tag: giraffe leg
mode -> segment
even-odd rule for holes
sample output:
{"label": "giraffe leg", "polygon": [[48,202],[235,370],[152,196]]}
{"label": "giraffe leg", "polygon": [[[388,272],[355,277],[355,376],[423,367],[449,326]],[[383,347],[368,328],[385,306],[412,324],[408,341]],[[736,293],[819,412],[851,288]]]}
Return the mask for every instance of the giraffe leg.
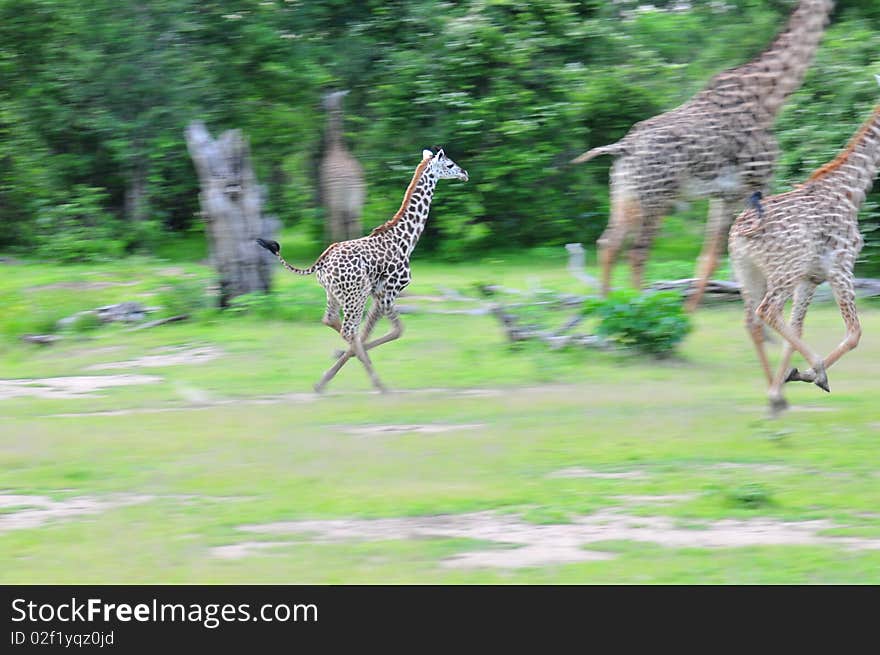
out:
{"label": "giraffe leg", "polygon": [[[364,308],[369,294],[365,292],[352,301],[344,303],[343,311],[345,319],[342,326],[341,335],[349,344],[349,349],[339,357],[333,365],[325,373],[315,386],[315,391],[320,393],[352,356],[356,354],[365,367],[374,385],[381,391],[387,391],[379,380],[365,351],[358,331]],[[375,304],[369,313],[367,325],[372,329],[379,317]]]}
{"label": "giraffe leg", "polygon": [[643,289],[644,266],[649,252],[658,232],[662,218],[662,213],[656,209],[649,211],[641,210],[639,230],[631,247],[630,254],[631,277],[633,289],[639,290]]}
{"label": "giraffe leg", "polygon": [[697,280],[689,298],[685,304],[685,311],[692,312],[698,306],[710,278],[717,267],[718,260],[724,245],[735,212],[732,202],[718,198],[712,198],[706,228],[703,247],[699,258],[696,276]]}
{"label": "giraffe leg", "polygon": [[324,228],[325,242],[330,243],[344,240],[344,236],[340,236],[339,223],[339,217],[337,209],[331,205],[325,211],[325,223]]}
{"label": "giraffe leg", "polygon": [[362,236],[359,221],[359,212],[352,208],[347,208],[344,215],[345,225],[346,239],[356,239]]}
{"label": "giraffe leg", "polygon": [[[768,394],[771,405],[771,409],[774,413],[788,407],[782,393],[782,385],[791,379],[793,371],[790,367],[790,363],[794,350],[790,342],[786,341],[783,344],[783,353],[777,373],[771,380]],[[808,308],[812,300],[816,285],[809,282],[803,282],[796,288],[794,293],[789,324],[792,331],[800,338],[802,334],[804,321]]]}
{"label": "giraffe leg", "polygon": [[[361,335],[362,342],[366,342],[373,330],[376,324],[381,317],[382,312],[378,302],[374,300],[374,302],[369,311]],[[344,357],[346,360],[356,354],[352,346],[345,351],[341,350],[336,350],[334,357],[339,358]],[[365,343],[365,349],[369,350],[369,345]]]}
{"label": "giraffe leg", "polygon": [[825,359],[823,363],[826,369],[830,367],[844,355],[858,346],[861,335],[861,329],[855,304],[855,296],[853,280],[851,274],[837,279],[830,279],[829,283],[837,301],[846,327],[846,335],[844,339]]}
{"label": "giraffe leg", "polygon": [[357,356],[360,360],[365,368],[369,376],[374,387],[383,393],[387,393],[388,389],[384,386],[376,374],[373,368],[372,363],[364,348],[360,335],[355,331],[353,341],[353,346]]}
{"label": "giraffe leg", "polygon": [[[399,338],[403,333],[403,325],[398,312],[391,301],[384,304],[384,315],[387,316],[392,324],[392,328],[390,332],[383,336],[365,344],[365,350],[369,350],[376,347],[395,340]],[[365,332],[364,336],[365,340],[369,336]]]}
{"label": "giraffe leg", "polygon": [[745,325],[755,347],[768,384],[772,383],[773,378],[765,347],[764,324],[756,314],[757,300],[763,298],[766,292],[766,281],[760,272],[746,262],[741,262],[734,260],[736,275],[741,284],[745,311]]}
{"label": "giraffe leg", "polygon": [[403,325],[396,311],[388,317],[392,324],[392,329],[389,333],[364,345],[366,351],[376,347],[395,340],[401,337],[403,333]]}
{"label": "giraffe leg", "polygon": [[327,306],[324,315],[321,322],[338,332],[341,331],[342,324],[339,317],[340,305],[337,299],[328,291],[327,294]]}
{"label": "giraffe leg", "polygon": [[612,208],[610,221],[597,243],[598,247],[598,258],[601,269],[601,295],[606,298],[611,289],[611,276],[614,263],[628,233],[632,228],[640,223],[641,214],[637,200],[625,197],[620,193],[612,195]]}
{"label": "giraffe leg", "polygon": [[[829,282],[840,309],[846,328],[846,334],[843,340],[822,362],[822,370],[829,368],[845,354],[858,346],[861,335],[861,329],[855,305],[855,296],[852,276],[852,274],[829,278]],[[789,376],[788,380],[796,380],[816,383],[816,372],[815,368],[801,373],[794,369]]]}
{"label": "giraffe leg", "polygon": [[767,324],[781,335],[798,352],[813,365],[811,381],[824,390],[830,391],[823,361],[782,319],[782,310],[790,292],[786,287],[775,287],[767,293],[757,309],[758,316]]}
{"label": "giraffe leg", "polygon": [[[403,333],[403,325],[398,313],[393,307],[385,311],[375,311],[377,306],[375,304],[370,313],[366,324],[361,336],[362,343],[369,337],[376,322],[383,313],[388,317],[392,324],[392,330],[385,335],[370,342],[364,343],[364,350],[368,351],[376,347],[395,340],[399,338]],[[350,348],[347,352],[338,351],[337,357],[341,360],[346,360],[355,355],[354,349]],[[339,368],[346,362],[336,361]]]}

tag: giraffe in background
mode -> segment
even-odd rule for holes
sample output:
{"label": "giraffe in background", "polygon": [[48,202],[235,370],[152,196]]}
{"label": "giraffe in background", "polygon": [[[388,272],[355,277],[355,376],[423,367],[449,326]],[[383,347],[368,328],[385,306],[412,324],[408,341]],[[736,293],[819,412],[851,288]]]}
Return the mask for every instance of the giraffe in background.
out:
{"label": "giraffe in background", "polygon": [[364,202],[366,188],[362,167],[345,146],[343,135],[343,98],[350,92],[346,90],[327,94],[322,102],[327,113],[327,122],[325,136],[325,152],[320,165],[320,184],[322,200],[326,212],[327,232],[331,242],[353,239],[362,236],[361,214]]}
{"label": "giraffe in background", "polygon": [[[357,356],[365,367],[374,386],[381,391],[387,391],[375,373],[366,351],[401,337],[403,327],[394,304],[398,295],[410,282],[410,257],[424,229],[437,182],[441,179],[468,180],[468,174],[439,149],[425,150],[406,191],[400,208],[390,220],[374,229],[365,237],[331,244],[309,269],[300,269],[290,265],[280,256],[280,245],[274,241],[257,239],[257,243],[277,256],[284,268],[301,275],[316,274],[319,283],[327,292],[327,305],[322,322],[339,332],[349,345],[348,351],[343,353],[314,387],[319,393],[352,356]],[[392,331],[380,338],[366,342],[377,322],[384,315],[392,322]],[[358,332],[369,297],[373,299],[362,334]],[[340,322],[340,309],[344,318]]]}
{"label": "giraffe in background", "polygon": [[[747,327],[758,353],[768,384],[771,411],[776,414],[787,407],[781,387],[787,381],[811,382],[829,392],[826,370],[860,342],[861,330],[855,304],[853,266],[863,243],[858,224],[858,211],[875,178],[880,160],[880,104],[873,113],[836,158],[814,172],[804,184],[789,192],[761,199],[759,207],[752,207],[739,214],[730,231],[729,250],[736,275],[742,285]],[[817,284],[828,280],[847,329],[843,341],[823,359],[801,339],[805,315]],[[778,332],[785,338],[782,360],[777,373],[773,375],[764,347],[762,321]],[[803,355],[812,368],[803,372],[788,367],[794,349]],[[793,298],[790,323],[786,324],[781,315],[788,298]]]}
{"label": "giraffe in background", "polygon": [[598,242],[603,296],[609,292],[612,265],[628,234],[635,233],[629,257],[634,288],[642,288],[644,263],[663,218],[679,197],[710,197],[710,210],[696,275],[697,280],[686,305],[689,311],[695,309],[715,268],[732,220],[750,194],[767,189],[779,150],[771,128],[786,98],[799,88],[828,23],[834,0],[800,0],[783,31],[766,50],[748,63],[716,75],[701,92],[677,108],[636,124],[621,141],[591,150],[572,160],[576,164],[607,153],[615,157],[610,182],[611,212],[610,223]]}

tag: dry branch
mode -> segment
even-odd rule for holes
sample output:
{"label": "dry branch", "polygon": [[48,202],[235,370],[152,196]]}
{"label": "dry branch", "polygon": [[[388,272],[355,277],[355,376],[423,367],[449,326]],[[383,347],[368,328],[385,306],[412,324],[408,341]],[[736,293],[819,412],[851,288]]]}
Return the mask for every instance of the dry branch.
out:
{"label": "dry branch", "polygon": [[46,335],[37,335],[25,334],[20,338],[27,343],[32,343],[40,345],[51,345],[62,339],[60,336],[48,334]]}
{"label": "dry branch", "polygon": [[169,323],[181,321],[189,319],[189,314],[183,314],[181,315],[177,315],[170,317],[159,319],[138,325],[126,331],[135,331],[155,327]]}
{"label": "dry branch", "polygon": [[[713,300],[726,301],[739,299],[741,286],[735,281],[710,280],[707,285],[704,300]],[[681,291],[685,296],[689,296],[696,280],[695,278],[689,278],[676,280],[655,282],[647,288],[656,291],[675,290]],[[857,296],[862,298],[880,296],[880,279],[866,278],[855,278],[854,285]],[[832,294],[827,284],[822,284],[818,288],[815,296],[817,300],[824,301],[833,298]]]}

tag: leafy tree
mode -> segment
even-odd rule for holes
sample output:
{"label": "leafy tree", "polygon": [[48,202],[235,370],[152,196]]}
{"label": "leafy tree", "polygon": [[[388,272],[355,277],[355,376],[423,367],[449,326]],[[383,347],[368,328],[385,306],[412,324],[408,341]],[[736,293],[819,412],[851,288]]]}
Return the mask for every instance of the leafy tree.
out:
{"label": "leafy tree", "polygon": [[[315,191],[324,120],[319,99],[329,89],[347,88],[347,140],[365,168],[368,185],[365,224],[382,222],[395,211],[423,147],[441,144],[470,172],[471,182],[439,192],[420,252],[462,258],[478,247],[516,248],[595,240],[608,221],[607,158],[574,168],[565,163],[582,150],[619,139],[634,123],[678,105],[700,89],[714,73],[746,61],[767,46],[793,6],[792,0],[728,0],[724,2],[553,0],[382,1],[307,0],[92,0],[0,0],[0,248],[24,244],[63,215],[62,229],[106,238],[128,250],[149,249],[172,232],[190,227],[198,208],[196,177],[184,145],[183,129],[194,117],[204,120],[215,133],[234,126],[248,135],[259,180],[266,185],[267,209],[289,224],[318,224],[321,218]],[[873,81],[880,36],[880,9],[874,0],[838,0],[833,21],[802,89],[791,98],[777,124],[783,153],[775,186],[781,191],[840,150],[879,96]],[[867,242],[862,271],[880,271],[880,235],[876,191],[861,213]]]}

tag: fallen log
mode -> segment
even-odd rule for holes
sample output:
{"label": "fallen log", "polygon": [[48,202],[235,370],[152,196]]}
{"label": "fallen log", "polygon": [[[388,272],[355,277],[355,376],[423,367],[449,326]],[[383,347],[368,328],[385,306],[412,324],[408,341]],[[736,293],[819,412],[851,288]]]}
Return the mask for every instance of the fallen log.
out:
{"label": "fallen log", "polygon": [[603,349],[611,349],[615,346],[610,342],[596,335],[582,334],[565,334],[571,329],[580,323],[583,319],[582,315],[575,316],[559,329],[555,330],[544,330],[531,326],[520,326],[518,317],[508,311],[509,307],[497,304],[492,307],[491,312],[500,322],[508,340],[513,343],[530,340],[538,340],[546,344],[552,349],[557,349],[569,346]]}
{"label": "fallen log", "polygon": [[26,334],[21,336],[22,340],[27,343],[32,343],[40,345],[51,345],[62,339],[61,336],[49,334],[39,335]]}
{"label": "fallen log", "polygon": [[[741,291],[741,285],[735,281],[711,280],[707,284],[705,294],[708,300],[719,300],[723,301],[740,299]],[[648,290],[661,291],[675,290],[680,291],[686,296],[690,295],[696,281],[695,277],[676,280],[655,282],[647,287]],[[863,298],[880,296],[880,279],[868,278],[855,278],[854,285],[857,297]],[[823,283],[817,288],[815,299],[821,301],[832,299],[833,295],[827,283]]]}
{"label": "fallen log", "polygon": [[125,331],[135,331],[154,327],[174,322],[186,320],[191,317],[187,314],[183,314],[170,317],[159,319],[138,325]]}

